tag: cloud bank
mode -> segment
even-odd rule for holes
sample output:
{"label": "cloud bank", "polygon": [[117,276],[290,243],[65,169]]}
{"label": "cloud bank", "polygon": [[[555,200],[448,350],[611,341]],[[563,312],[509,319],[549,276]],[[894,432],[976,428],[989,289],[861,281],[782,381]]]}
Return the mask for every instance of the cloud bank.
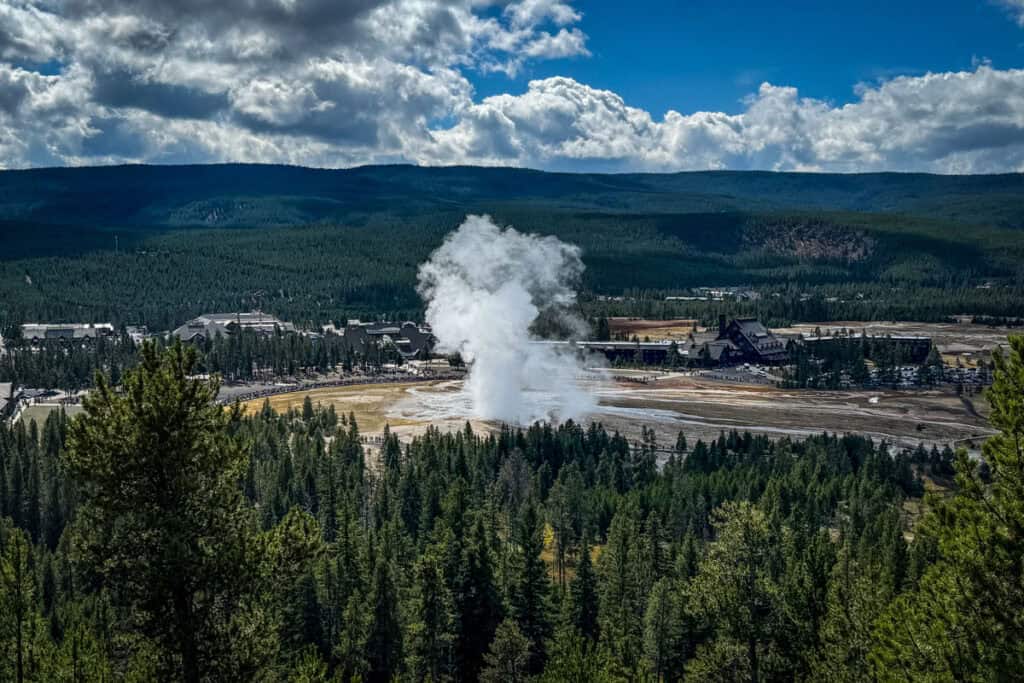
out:
{"label": "cloud bank", "polygon": [[613,92],[598,90],[563,77],[531,82],[526,94],[493,96],[469,108],[455,127],[435,134],[434,162],[452,158],[498,164],[512,159],[530,165],[563,169],[595,163],[608,170],[741,169],[847,171],[911,170],[958,173],[1017,171],[1024,169],[1024,70],[999,71],[982,64],[973,71],[896,78],[874,87],[859,86],[857,102],[840,107],[799,95],[795,88],[765,84],[745,100],[743,113],[696,112],[687,116],[671,110],[658,121],[642,109],[631,107]]}
{"label": "cloud bank", "polygon": [[[556,170],[659,171],[732,168],[743,169],[853,171],[889,170],[964,173],[1024,170],[1024,70],[999,70],[983,63],[971,71],[929,74],[855,86],[855,101],[841,106],[800,95],[794,87],[764,83],[744,100],[741,112],[646,112],[617,95],[562,76],[530,81],[523,92],[477,98],[470,76],[498,72],[515,75],[535,61],[587,57],[589,49],[581,12],[571,0],[227,0],[214,3],[197,0],[0,0],[0,167],[140,162],[163,163],[227,161],[276,162],[330,167],[390,162],[522,165]],[[1020,18],[1020,0],[1004,2]]]}

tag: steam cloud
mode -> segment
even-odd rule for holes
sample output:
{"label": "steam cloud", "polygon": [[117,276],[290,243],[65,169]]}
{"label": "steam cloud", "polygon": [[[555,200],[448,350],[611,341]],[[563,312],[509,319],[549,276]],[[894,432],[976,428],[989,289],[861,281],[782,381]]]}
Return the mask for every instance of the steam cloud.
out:
{"label": "steam cloud", "polygon": [[579,248],[552,237],[518,232],[513,228],[501,229],[489,216],[469,216],[419,268],[419,291],[427,304],[426,318],[438,340],[438,350],[459,353],[471,364],[466,386],[472,402],[474,417],[523,424],[539,420],[578,419],[593,411],[597,402],[579,386],[578,379],[582,369],[573,350],[555,345],[537,344],[529,329],[541,313],[549,311],[562,316],[570,325],[582,322],[568,314],[568,307],[576,300],[574,286],[583,271]]}

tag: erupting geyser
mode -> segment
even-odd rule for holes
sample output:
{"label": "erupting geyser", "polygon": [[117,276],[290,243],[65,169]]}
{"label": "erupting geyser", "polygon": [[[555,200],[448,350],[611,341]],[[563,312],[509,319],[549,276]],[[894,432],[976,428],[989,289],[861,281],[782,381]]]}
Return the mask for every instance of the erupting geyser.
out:
{"label": "erupting geyser", "polygon": [[568,311],[576,297],[574,286],[583,271],[579,248],[549,236],[521,233],[510,227],[502,229],[487,216],[468,216],[419,269],[419,292],[427,303],[426,317],[438,341],[438,351],[459,352],[471,366],[466,384],[474,417],[523,424],[539,420],[579,419],[593,411],[597,402],[577,383],[582,370],[576,354],[570,348],[535,343],[530,328],[542,312],[560,316],[566,324],[579,328],[583,323]]}

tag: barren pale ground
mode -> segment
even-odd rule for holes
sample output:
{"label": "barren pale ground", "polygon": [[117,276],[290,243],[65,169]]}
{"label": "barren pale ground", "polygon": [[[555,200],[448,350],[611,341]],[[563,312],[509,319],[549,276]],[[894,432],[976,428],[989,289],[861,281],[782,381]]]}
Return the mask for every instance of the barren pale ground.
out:
{"label": "barren pale ground", "polygon": [[[906,445],[955,442],[968,445],[992,433],[984,419],[987,407],[981,397],[961,400],[951,390],[917,391],[831,391],[785,390],[770,387],[729,384],[681,374],[669,374],[647,384],[607,381],[590,381],[587,386],[599,397],[599,409],[591,418],[634,439],[639,437],[641,425],[655,429],[661,444],[671,445],[680,429],[691,438],[716,438],[722,430],[734,429],[777,436],[798,436],[823,432],[860,433]],[[276,411],[300,408],[307,394],[314,403],[333,404],[339,413],[353,411],[363,433],[379,433],[385,424],[405,439],[434,425],[443,430],[462,429],[471,410],[468,399],[462,392],[461,381],[440,382],[340,387],[278,395],[269,400]],[[491,429],[498,425],[471,418],[474,429]],[[260,409],[262,399],[247,404],[248,409]]]}

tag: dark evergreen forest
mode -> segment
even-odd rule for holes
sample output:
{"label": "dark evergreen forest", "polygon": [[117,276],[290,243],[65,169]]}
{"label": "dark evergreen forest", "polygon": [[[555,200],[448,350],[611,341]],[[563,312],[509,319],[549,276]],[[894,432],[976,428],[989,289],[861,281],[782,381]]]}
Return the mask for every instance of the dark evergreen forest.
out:
{"label": "dark evergreen forest", "polygon": [[[202,312],[262,309],[301,325],[355,317],[419,318],[422,304],[415,291],[416,268],[467,213],[487,213],[522,230],[552,234],[583,248],[583,306],[589,315],[697,316],[711,322],[720,312],[754,314],[774,325],[798,320],[887,319],[941,320],[955,313],[1021,318],[1024,298],[1024,181],[1021,176],[844,175],[764,173],[696,173],[636,175],[555,174],[515,169],[375,167],[336,171],[270,166],[224,166],[71,168],[0,172],[0,328],[26,321],[104,321],[167,330]],[[763,296],[750,302],[664,302],[694,286],[749,285]],[[609,303],[597,297],[626,297]]]}
{"label": "dark evergreen forest", "polygon": [[[355,369],[369,373],[380,372],[386,363],[404,363],[402,356],[393,345],[370,343],[365,348],[354,349],[339,335],[329,334],[317,337],[279,332],[265,336],[247,329],[234,334],[198,341],[193,345],[197,353],[196,371],[206,374],[215,373],[225,382],[248,382],[321,375],[333,371],[351,372]],[[59,389],[72,392],[92,387],[98,371],[108,376],[113,384],[118,385],[124,371],[134,366],[138,359],[139,347],[126,335],[99,338],[87,344],[68,344],[56,343],[34,346],[28,341],[8,338],[0,362],[0,382],[10,382],[23,387]],[[152,341],[161,346],[168,344],[167,339],[159,338]]]}
{"label": "dark evergreen forest", "polygon": [[1020,581],[1024,488],[1024,338],[1013,338],[1010,356],[996,358],[991,420],[1000,433],[985,444],[982,463],[946,449],[900,451],[855,435],[776,440],[732,432],[710,442],[656,444],[652,433],[634,444],[596,424],[505,428],[494,434],[431,431],[405,445],[389,434],[371,453],[363,445],[356,420],[310,404],[282,416],[267,408],[250,416],[215,405],[216,380],[195,379],[196,351],[147,345],[116,391],[103,380],[74,420],[55,413],[45,422],[0,429],[0,679],[20,681],[178,680],[361,681],[570,681],[1012,680],[1024,663]]}

